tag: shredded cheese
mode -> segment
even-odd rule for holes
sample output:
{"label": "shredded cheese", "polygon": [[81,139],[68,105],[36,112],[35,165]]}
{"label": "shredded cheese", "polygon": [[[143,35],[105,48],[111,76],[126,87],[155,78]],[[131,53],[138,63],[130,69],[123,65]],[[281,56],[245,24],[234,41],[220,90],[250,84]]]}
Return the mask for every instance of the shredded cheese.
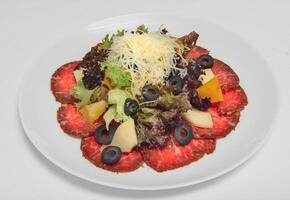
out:
{"label": "shredded cheese", "polygon": [[114,63],[121,65],[127,71],[131,74],[132,80],[132,90],[133,94],[140,94],[142,87],[146,84],[159,85],[164,83],[165,78],[167,78],[173,69],[180,70],[180,69],[175,67],[176,63],[176,49],[180,47],[178,45],[175,41],[175,39],[167,35],[163,35],[158,32],[153,33],[133,34],[126,34],[121,37],[113,37],[113,43],[110,49],[110,52],[108,57],[108,61]]}

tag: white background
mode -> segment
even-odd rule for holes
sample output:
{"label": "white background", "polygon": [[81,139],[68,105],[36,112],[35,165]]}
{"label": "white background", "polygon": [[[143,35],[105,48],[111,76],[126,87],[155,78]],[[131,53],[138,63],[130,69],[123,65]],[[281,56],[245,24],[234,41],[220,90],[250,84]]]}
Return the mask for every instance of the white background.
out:
{"label": "white background", "polygon": [[[95,0],[77,1],[55,1],[28,0],[26,1],[0,1],[0,92],[0,161],[0,199],[85,199],[182,199],[264,199],[290,199],[290,151],[289,110],[290,91],[287,76],[290,72],[290,26],[289,19],[290,1],[242,0],[238,1],[228,0],[217,0],[213,1],[203,0],[131,0],[114,0],[99,1]],[[23,132],[17,113],[17,95],[19,86],[23,77],[28,70],[35,57],[41,52],[37,50],[44,46],[49,47],[52,41],[69,34],[68,30],[74,31],[75,27],[83,26],[100,19],[123,14],[143,12],[173,12],[182,11],[218,24],[238,34],[258,49],[271,66],[279,71],[280,75],[275,77],[279,88],[280,97],[279,102],[281,108],[278,112],[278,118],[272,130],[273,134],[260,152],[241,167],[222,177],[202,184],[173,190],[149,192],[128,191],[109,188],[86,182],[63,171],[47,160],[34,148]],[[271,115],[265,107],[265,114]]]}

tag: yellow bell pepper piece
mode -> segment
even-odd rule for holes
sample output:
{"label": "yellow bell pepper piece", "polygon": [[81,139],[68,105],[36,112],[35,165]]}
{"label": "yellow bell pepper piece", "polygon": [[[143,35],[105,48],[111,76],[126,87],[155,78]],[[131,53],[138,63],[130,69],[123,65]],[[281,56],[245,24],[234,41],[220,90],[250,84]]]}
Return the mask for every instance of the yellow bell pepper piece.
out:
{"label": "yellow bell pepper piece", "polygon": [[112,89],[112,87],[110,79],[107,77],[106,76],[102,82],[102,84],[108,88],[108,89]]}
{"label": "yellow bell pepper piece", "polygon": [[220,87],[220,85],[217,78],[215,77],[203,85],[196,89],[197,92],[200,97],[203,98],[209,97],[210,98],[212,103],[217,102],[224,101],[222,91]]}

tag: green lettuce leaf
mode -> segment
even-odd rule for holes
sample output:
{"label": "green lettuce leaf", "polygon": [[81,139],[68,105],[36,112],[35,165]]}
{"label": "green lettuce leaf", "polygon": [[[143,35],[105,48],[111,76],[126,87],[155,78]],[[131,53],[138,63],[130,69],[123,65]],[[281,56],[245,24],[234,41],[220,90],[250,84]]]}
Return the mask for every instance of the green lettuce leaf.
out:
{"label": "green lettuce leaf", "polygon": [[104,61],[100,63],[102,71],[103,70],[105,70],[106,75],[111,81],[112,87],[126,90],[130,90],[131,86],[131,75],[122,68],[122,66]]}
{"label": "green lettuce leaf", "polygon": [[[117,122],[121,122],[125,121],[130,118],[124,112],[124,104],[126,99],[128,98],[132,98],[132,96],[130,92],[124,90],[116,89],[112,89],[114,90],[110,90],[108,94],[108,104],[113,105],[115,105],[115,111],[114,118]],[[111,113],[107,114],[109,115],[110,114],[111,116]],[[110,119],[109,117],[108,115],[108,119]],[[113,114],[113,111],[109,111],[112,112]]]}
{"label": "green lettuce leaf", "polygon": [[105,34],[107,35],[105,37],[102,41],[103,46],[102,44],[103,49],[109,49],[111,46],[113,42],[112,38],[109,37],[109,34]]}
{"label": "green lettuce leaf", "polygon": [[84,85],[82,80],[80,80],[76,83],[78,84],[71,90],[71,95],[77,99],[80,100],[76,105],[78,109],[82,107],[91,103],[91,97],[94,93],[95,96],[100,90],[100,88],[98,87],[94,88],[96,89],[90,90],[86,89]]}
{"label": "green lettuce leaf", "polygon": [[112,35],[110,38],[109,34],[105,34],[107,35],[103,38],[102,43],[102,48],[105,49],[110,49],[113,43],[113,37],[115,36],[120,37],[124,36],[124,35],[127,31],[124,29],[120,29],[122,30],[117,30],[117,33]]}
{"label": "green lettuce leaf", "polygon": [[169,111],[174,109],[178,109],[181,112],[185,112],[190,109],[192,108],[192,107],[188,99],[187,95],[183,94],[175,96],[173,94],[169,93],[165,93],[159,98],[157,100],[153,102],[149,102],[148,104],[144,104],[145,106],[150,107],[152,108],[157,107],[161,108],[162,110]]}
{"label": "green lettuce leaf", "polygon": [[124,29],[120,29],[122,30],[117,30],[117,33],[114,35],[119,37],[123,36],[124,36],[124,35],[127,31]]}
{"label": "green lettuce leaf", "polygon": [[136,32],[140,34],[144,33],[148,33],[148,27],[147,29],[143,23],[141,26],[140,24],[137,28]]}
{"label": "green lettuce leaf", "polygon": [[112,105],[112,107],[111,105],[107,111],[103,116],[106,126],[107,130],[109,129],[109,125],[111,121],[115,118],[116,114],[116,105]]}

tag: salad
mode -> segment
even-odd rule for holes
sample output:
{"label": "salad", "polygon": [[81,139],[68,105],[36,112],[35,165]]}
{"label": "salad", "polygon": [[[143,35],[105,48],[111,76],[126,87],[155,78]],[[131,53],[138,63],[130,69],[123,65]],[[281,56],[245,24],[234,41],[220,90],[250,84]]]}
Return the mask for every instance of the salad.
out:
{"label": "salad", "polygon": [[175,169],[189,164],[200,159],[207,154],[214,152],[216,145],[216,140],[224,137],[234,130],[239,121],[240,113],[248,103],[246,94],[239,84],[239,78],[232,68],[223,62],[211,56],[208,50],[196,44],[199,34],[194,31],[181,37],[172,36],[165,27],[151,33],[145,25],[140,25],[134,30],[119,30],[112,35],[108,34],[85,55],[82,60],[68,63],[58,68],[51,77],[51,90],[55,98],[61,105],[57,112],[57,119],[64,132],[74,137],[81,139],[81,150],[84,157],[96,166],[114,172],[130,172],[137,169],[145,163],[154,170],[160,172]]}

